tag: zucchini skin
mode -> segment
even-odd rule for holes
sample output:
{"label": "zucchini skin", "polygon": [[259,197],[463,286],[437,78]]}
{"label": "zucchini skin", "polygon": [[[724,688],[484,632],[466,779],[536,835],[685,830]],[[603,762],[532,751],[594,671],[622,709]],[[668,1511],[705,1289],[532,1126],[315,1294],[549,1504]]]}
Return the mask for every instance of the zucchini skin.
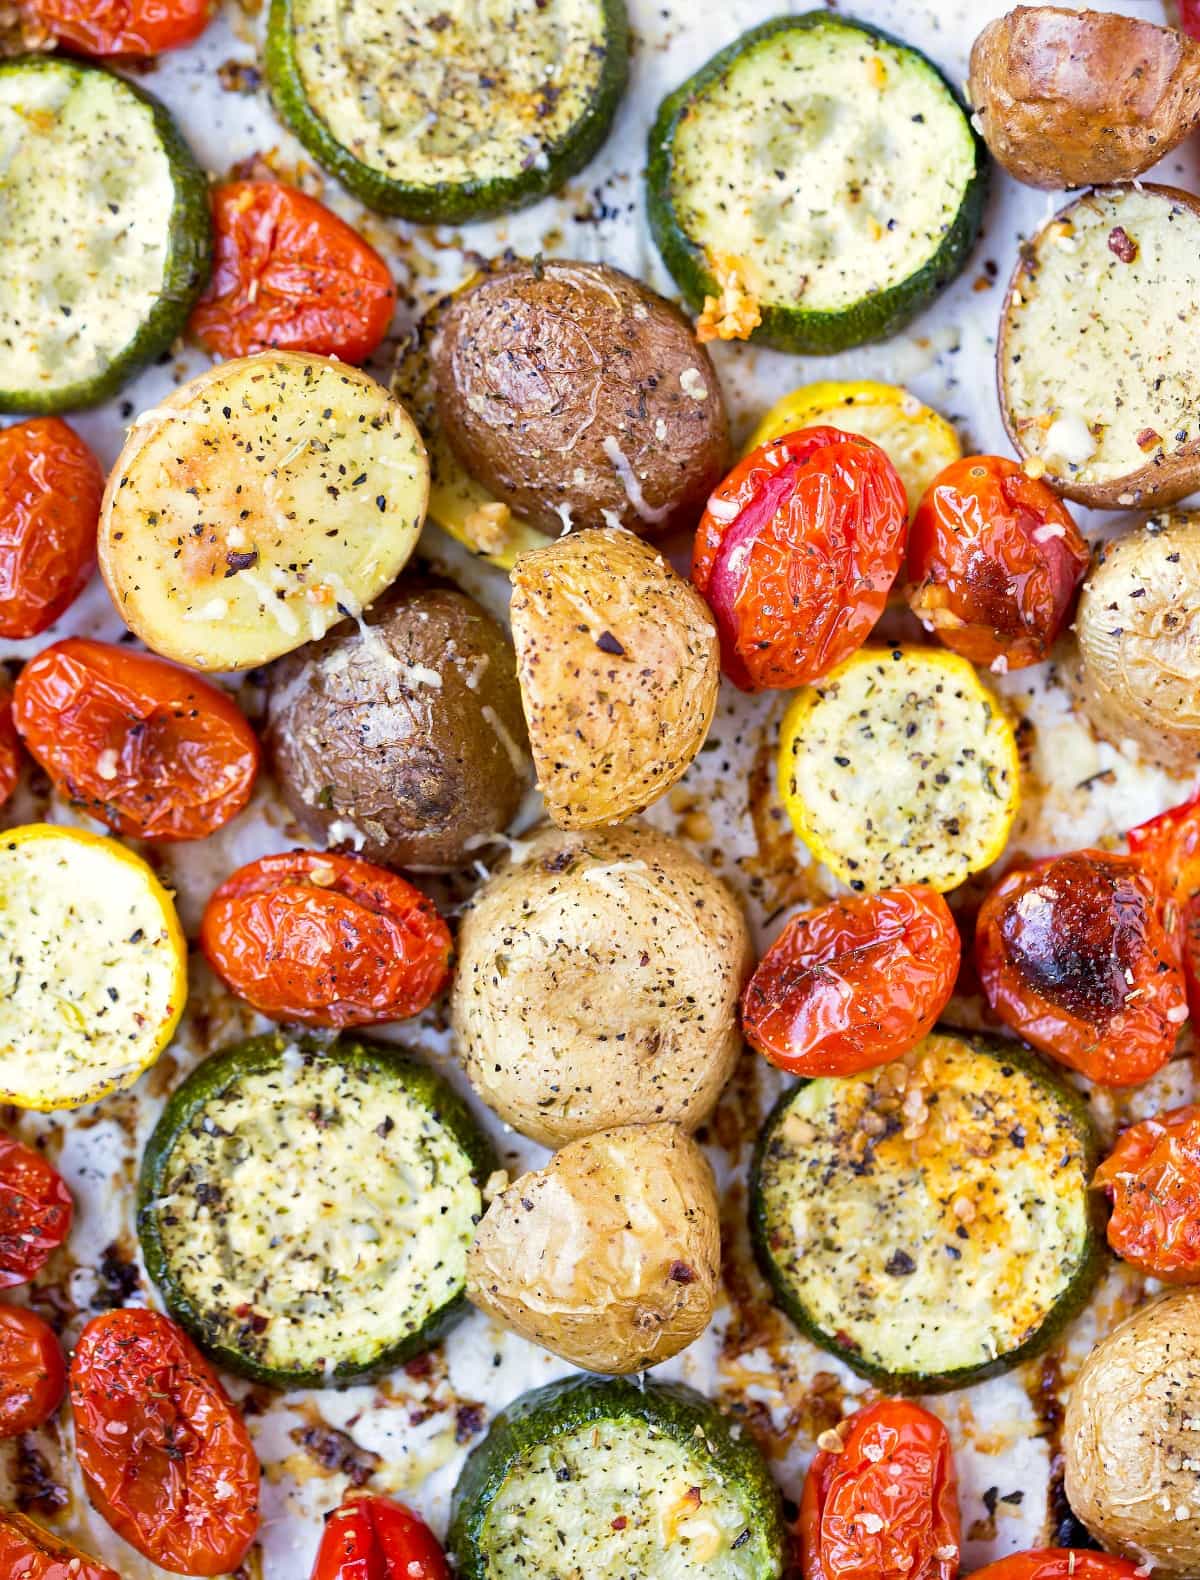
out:
{"label": "zucchini skin", "polygon": [[[120,390],[141,368],[168,349],[184,331],[193,307],[209,281],[212,266],[213,236],[207,181],[175,121],[159,99],[127,78],[118,78],[125,89],[150,108],[156,133],[169,163],[175,197],[169,223],[167,259],[157,299],[133,337],[100,375],[51,392],[0,389],[0,413],[50,415],[100,404]],[[80,76],[93,72],[116,77],[101,66],[58,55],[20,56],[0,63],[0,72],[57,70]]]}
{"label": "zucchini skin", "polygon": [[[1088,1191],[1089,1231],[1078,1269],[1039,1327],[1021,1346],[978,1365],[939,1373],[895,1372],[864,1360],[813,1321],[773,1259],[769,1248],[762,1184],[762,1164],[776,1124],[800,1089],[812,1083],[805,1077],[786,1090],[775,1103],[760,1132],[752,1158],[749,1180],[751,1236],[758,1266],[774,1292],[775,1302],[805,1337],[886,1392],[901,1395],[935,1394],[957,1390],[1001,1374],[1042,1353],[1084,1306],[1109,1259],[1104,1234],[1106,1211],[1099,1192]],[[1086,1103],[1076,1090],[1059,1079],[1039,1056],[1022,1044],[1000,1042],[939,1025],[931,1035],[952,1036],[1021,1070],[1065,1110],[1084,1145],[1087,1174],[1091,1176],[1100,1161],[1100,1145]]]}
{"label": "zucchini skin", "polygon": [[145,1147],[138,1181],[136,1223],[147,1273],[162,1295],[169,1312],[212,1359],[227,1370],[275,1388],[320,1387],[369,1378],[392,1369],[428,1349],[464,1317],[469,1309],[464,1290],[429,1316],[424,1325],[362,1366],[340,1363],[330,1370],[278,1369],[264,1365],[213,1339],[211,1323],[176,1283],[160,1233],[153,1205],[163,1194],[174,1144],[210,1100],[245,1075],[278,1068],[285,1048],[299,1048],[303,1054],[337,1054],[339,1061],[384,1071],[402,1081],[408,1093],[432,1110],[472,1163],[474,1176],[480,1187],[497,1166],[495,1154],[464,1103],[440,1075],[390,1046],[346,1037],[330,1045],[312,1037],[290,1037],[276,1031],[248,1039],[207,1058],[190,1073],[170,1096]]}
{"label": "zucchini skin", "polygon": [[469,1453],[453,1493],[447,1542],[459,1580],[490,1580],[489,1559],[480,1542],[489,1508],[513,1465],[526,1450],[600,1420],[634,1419],[649,1423],[680,1444],[706,1454],[727,1480],[738,1486],[750,1518],[764,1533],[772,1562],[761,1580],[774,1580],[784,1571],[785,1533],[781,1495],[756,1448],[745,1435],[735,1437],[725,1416],[704,1397],[684,1384],[647,1382],[642,1386],[626,1378],[601,1379],[587,1374],[577,1374],[526,1392],[494,1418],[485,1437]]}
{"label": "zucchini skin", "polygon": [[919,58],[935,74],[963,115],[975,147],[975,169],[953,220],[935,253],[912,275],[890,287],[834,312],[760,302],[761,322],[747,340],[793,354],[830,354],[893,336],[929,304],[961,273],[981,229],[989,184],[990,158],[983,140],[973,126],[961,96],[937,66],[912,45],[882,29],[824,11],[775,18],[743,32],[663,100],[649,135],[646,177],[647,216],[653,238],[668,269],[693,312],[701,312],[706,296],[720,296],[720,288],[708,269],[704,252],[678,224],[671,196],[674,134],[680,121],[710,85],[731,69],[745,52],[778,33],[828,27],[856,30],[881,43],[891,45]]}
{"label": "zucchini skin", "polygon": [[602,0],[606,25],[604,71],[585,113],[556,144],[545,150],[544,169],[531,166],[518,174],[489,181],[414,183],[396,181],[360,160],[336,138],[308,103],[293,45],[293,0],[270,0],[264,60],[267,83],[276,112],[313,157],[367,207],[421,224],[456,224],[495,218],[529,206],[556,191],[587,164],[605,141],[629,77],[629,26],[625,0]]}

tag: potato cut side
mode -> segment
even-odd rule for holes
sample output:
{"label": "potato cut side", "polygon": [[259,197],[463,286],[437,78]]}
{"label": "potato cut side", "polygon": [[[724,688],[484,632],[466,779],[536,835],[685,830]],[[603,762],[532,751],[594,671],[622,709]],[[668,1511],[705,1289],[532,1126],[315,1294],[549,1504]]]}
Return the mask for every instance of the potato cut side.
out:
{"label": "potato cut side", "polygon": [[170,896],[141,858],[113,840],[62,826],[30,825],[5,832],[0,847],[0,1101],[43,1111],[81,1106],[130,1085],[152,1063],[171,1038],[187,997],[186,946]]}
{"label": "potato cut side", "polygon": [[1093,191],[1060,212],[1036,236],[1015,271],[1001,324],[998,369],[1002,410],[1009,435],[1033,475],[1039,475],[1069,498],[1102,509],[1174,503],[1200,485],[1200,200],[1175,189],[1147,185]]}
{"label": "potato cut side", "polygon": [[235,670],[256,666],[323,635],[332,624],[370,604],[397,576],[413,551],[424,518],[430,481],[425,448],[407,411],[367,374],[333,360],[300,354],[266,353],[220,365],[184,386],[134,423],[106,491],[99,532],[99,563],[115,603],[131,629],[156,651],[199,670]]}
{"label": "potato cut side", "polygon": [[997,698],[983,685],[971,664],[953,653],[900,645],[862,649],[820,681],[796,694],[783,720],[779,760],[780,792],[797,833],[835,876],[858,892],[920,882],[945,892],[997,859],[1005,844],[1019,803],[1019,762],[1014,735]]}

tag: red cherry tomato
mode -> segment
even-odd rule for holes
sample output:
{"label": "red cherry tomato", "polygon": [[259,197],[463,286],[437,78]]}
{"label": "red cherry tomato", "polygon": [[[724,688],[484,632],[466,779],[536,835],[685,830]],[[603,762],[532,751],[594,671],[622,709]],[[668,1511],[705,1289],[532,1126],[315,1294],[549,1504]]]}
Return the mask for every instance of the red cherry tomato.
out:
{"label": "red cherry tomato", "polygon": [[1131,1560],[1102,1552],[1085,1549],[1041,1549],[1008,1555],[973,1572],[971,1580],[1136,1580],[1145,1580],[1145,1569],[1139,1567]]}
{"label": "red cherry tomato", "polygon": [[765,444],[747,455],[715,490],[696,530],[691,578],[711,607],[719,631],[724,671],[742,690],[793,688],[817,679],[860,647],[879,618],[902,560],[908,513],[905,489],[889,458],[870,440],[829,427],[814,427]]}
{"label": "red cherry tomato", "polygon": [[0,429],[0,636],[18,640],[38,634],[53,623],[86,586],[95,564],[97,528],[105,482],[101,467],[89,447],[59,418],[39,418]]}
{"label": "red cherry tomato", "polygon": [[1,1510],[0,1515],[0,1580],[122,1580],[111,1568],[68,1544],[55,1534],[15,1511]]}
{"label": "red cherry tomato", "polygon": [[1165,927],[1176,939],[1186,982],[1189,1011],[1193,1019],[1200,1019],[1200,794],[1129,831],[1127,837],[1130,851],[1142,859],[1157,884]]}
{"label": "red cherry tomato", "polygon": [[12,716],[13,689],[5,682],[0,681],[0,807],[11,798],[19,781],[21,754],[20,742]]}
{"label": "red cherry tomato", "polygon": [[0,1438],[9,1438],[37,1427],[52,1416],[62,1401],[66,1388],[66,1370],[61,1349],[55,1333],[41,1317],[26,1307],[0,1305]]}
{"label": "red cherry tomato", "polygon": [[949,1436],[939,1419],[914,1403],[885,1399],[851,1416],[840,1452],[819,1451],[811,1464],[802,1492],[800,1522],[804,1580],[954,1580],[959,1564],[960,1526],[955,1473]]}
{"label": "red cherry tomato", "polygon": [[211,197],[215,229],[214,274],[191,318],[191,329],[209,351],[223,358],[236,358],[269,349],[299,350],[360,364],[378,347],[390,325],[395,303],[395,287],[386,262],[348,225],[318,201],[289,186],[268,181],[242,181],[215,187]]}
{"label": "red cherry tomato", "polygon": [[42,1155],[7,1135],[0,1132],[0,1288],[7,1288],[30,1281],[68,1236],[73,1216],[73,1201],[60,1175]]}
{"label": "red cherry tomato", "polygon": [[976,965],[989,1004],[1003,1022],[1040,1050],[1105,1085],[1124,1086],[1144,1081],[1168,1060],[1187,1012],[1184,983],[1174,939],[1163,928],[1151,879],[1138,858],[1097,851],[1083,851],[1008,873],[983,901],[976,925]]}
{"label": "red cherry tomato", "polygon": [[1179,0],[1180,24],[1184,32],[1194,38],[1200,39],[1200,0]]}
{"label": "red cherry tomato", "polygon": [[204,30],[218,9],[218,0],[33,0],[33,7],[40,21],[65,45],[84,54],[96,56],[135,55],[151,56],[192,43]]}
{"label": "red cherry tomato", "polygon": [[370,1496],[350,1499],[334,1511],[326,1523],[310,1580],[450,1580],[451,1571],[437,1541],[422,1520],[406,1507],[387,1498]]}
{"label": "red cherry tomato", "polygon": [[837,901],[794,918],[764,956],[744,992],[741,1005],[744,1034],[752,1046],[780,1068],[807,1076],[848,1075],[901,1057],[931,1030],[954,988],[960,961],[960,938],[952,916],[940,893],[915,885]]}
{"label": "red cherry tomato", "polygon": [[1045,483],[1029,478],[1016,461],[998,456],[972,456],[953,462],[934,479],[922,498],[909,533],[907,598],[913,611],[944,645],[976,664],[1011,670],[1044,661],[1066,622],[1090,559],[1087,545],[1062,501]]}
{"label": "red cherry tomato", "polygon": [[28,750],[47,772],[60,792],[123,835],[150,840],[185,840],[203,838],[231,820],[247,804],[258,771],[260,750],[252,730],[234,703],[214,685],[160,658],[92,640],[71,638],[44,649],[24,666],[15,686],[14,721]]}
{"label": "red cherry tomato", "polygon": [[259,1526],[259,1469],[245,1425],[212,1370],[181,1329],[163,1315],[144,1309],[121,1309],[92,1318],[80,1336],[70,1368],[70,1395],[75,1427],[76,1451],[91,1502],[118,1534],[159,1567],[190,1576],[223,1576],[238,1568],[252,1545]]}
{"label": "red cherry tomato", "polygon": [[372,1024],[415,1016],[441,991],[449,975],[450,933],[430,900],[397,874],[351,856],[299,851],[262,858],[237,870],[213,894],[202,917],[200,945],[211,966],[237,995],[270,1017],[335,1028]]}
{"label": "red cherry tomato", "polygon": [[1124,1131],[1093,1179],[1096,1186],[1107,1190],[1113,1205],[1107,1231],[1110,1246],[1120,1258],[1167,1283],[1200,1283],[1200,1105],[1185,1105],[1136,1123]]}

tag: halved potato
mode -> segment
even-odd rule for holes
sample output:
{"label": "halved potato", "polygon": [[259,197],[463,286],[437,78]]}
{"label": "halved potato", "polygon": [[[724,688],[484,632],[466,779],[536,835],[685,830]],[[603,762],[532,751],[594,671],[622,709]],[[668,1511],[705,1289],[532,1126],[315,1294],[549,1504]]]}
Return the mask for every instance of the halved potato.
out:
{"label": "halved potato", "polygon": [[940,472],[963,454],[956,431],[946,420],[903,387],[871,381],[822,381],[801,387],[780,399],[758,424],[743,450],[743,454],[797,429],[827,425],[871,439],[888,455],[905,485],[910,512],[914,512],[927,487]]}
{"label": "halved potato", "polygon": [[1041,188],[1063,188],[1131,180],[1178,146],[1200,121],[1200,45],[1178,31],[1129,16],[1051,6],[1021,6],[985,26],[972,48],[968,95],[991,153],[1016,179]]}
{"label": "halved potato", "polygon": [[1014,272],[1001,322],[997,357],[1001,409],[1008,433],[1031,475],[1041,476],[1066,497],[1096,508],[1154,507],[1175,502],[1200,486],[1200,361],[1195,353],[1200,322],[1200,198],[1174,188],[1145,185],[1092,191],[1067,206],[1035,235]]}
{"label": "halved potato", "polygon": [[43,1111],[82,1106],[133,1083],[170,1041],[187,996],[186,945],[171,898],[145,862],[114,840],[73,828],[36,824],[8,830],[0,838],[0,1102]]}
{"label": "halved potato", "polygon": [[861,649],[817,683],[797,693],[782,722],[778,765],[780,793],[797,834],[836,877],[860,893],[913,882],[948,891],[995,860],[1003,850],[1019,804],[1019,761],[1014,734],[998,702],[968,661],[948,651],[898,645]]}
{"label": "halved potato", "polygon": [[337,620],[366,608],[397,577],[415,546],[425,514],[429,477],[425,448],[407,411],[364,372],[332,359],[273,351],[218,365],[172,393],[164,403],[135,421],[106,489],[98,537],[100,567],[125,623],[153,650],[199,670],[236,670],[257,666],[325,633]]}

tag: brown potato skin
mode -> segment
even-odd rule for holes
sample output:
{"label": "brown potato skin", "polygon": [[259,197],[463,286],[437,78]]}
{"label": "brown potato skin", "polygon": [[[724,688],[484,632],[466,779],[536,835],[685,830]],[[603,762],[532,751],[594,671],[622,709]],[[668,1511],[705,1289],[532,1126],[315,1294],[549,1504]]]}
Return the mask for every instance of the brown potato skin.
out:
{"label": "brown potato skin", "polygon": [[1200,45],[1176,30],[1131,17],[1091,11],[1077,12],[1054,6],[1020,6],[984,27],[971,50],[968,95],[989,148],[1000,164],[1021,182],[1048,189],[1125,181],[1135,178],[1177,146],[1200,122]]}
{"label": "brown potato skin", "polygon": [[490,1203],[467,1256],[467,1295],[473,1303],[526,1338],[585,1370],[606,1374],[630,1374],[671,1358],[705,1331],[715,1307],[720,1273],[719,1213],[712,1171],[699,1147],[675,1124],[618,1127],[570,1142],[541,1170],[524,1174]]}
{"label": "brown potato skin", "polygon": [[[431,347],[438,421],[461,464],[520,517],[556,537],[565,526],[598,527],[614,521],[648,537],[695,525],[713,487],[725,473],[729,456],[728,423],[713,364],[681,311],[633,278],[607,265],[564,261],[497,263],[451,297],[440,314]],[[635,473],[645,505],[640,509],[621,479],[617,449]]]}
{"label": "brown potato skin", "polygon": [[654,548],[624,530],[607,528],[577,532],[521,556],[512,573],[511,618],[521,694],[538,781],[550,818],[562,828],[586,828],[619,822],[651,804],[682,776],[702,746],[715,710],[720,679],[718,635],[707,605]]}
{"label": "brown potato skin", "polygon": [[709,1116],[742,1048],[736,1021],[737,998],[753,964],[748,929],[738,904],[724,884],[679,842],[647,826],[630,825],[573,833],[545,827],[479,889],[459,924],[457,969],[451,993],[451,1019],[465,1073],[478,1093],[500,1117],[524,1134],[552,1147],[604,1128],[669,1120],[693,1130]]}
{"label": "brown potato skin", "polygon": [[[349,622],[274,664],[270,671],[266,739],[278,783],[295,818],[308,835],[389,866],[441,870],[467,865],[478,856],[477,842],[503,831],[516,813],[528,780],[527,746],[512,649],[502,628],[464,593],[446,588],[413,588],[396,593],[365,616],[369,637]],[[438,673],[441,686],[424,683],[413,667]]]}
{"label": "brown potato skin", "polygon": [[[1193,1423],[1200,1421],[1200,1290],[1178,1289],[1135,1312],[1090,1353],[1073,1385],[1065,1416],[1063,1442],[1066,1494],[1073,1512],[1108,1549],[1153,1566],[1156,1578],[1200,1575],[1200,1520],[1197,1516],[1195,1459],[1198,1433]],[[1173,1517],[1180,1506],[1188,1512],[1184,1519]]]}

